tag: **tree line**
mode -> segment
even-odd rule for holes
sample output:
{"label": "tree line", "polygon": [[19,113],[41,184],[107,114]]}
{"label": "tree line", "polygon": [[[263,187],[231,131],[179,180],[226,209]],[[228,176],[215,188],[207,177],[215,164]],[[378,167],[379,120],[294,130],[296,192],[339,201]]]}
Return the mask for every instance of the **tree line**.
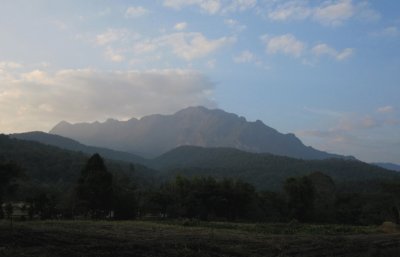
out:
{"label": "tree line", "polygon": [[[386,220],[390,220],[399,223],[400,189],[400,182],[373,182],[376,189],[369,192],[352,192],[338,187],[330,177],[320,172],[315,172],[306,176],[289,178],[282,184],[282,190],[277,192],[256,190],[254,186],[238,179],[230,178],[217,179],[210,176],[187,177],[179,175],[168,181],[143,186],[130,177],[108,171],[103,159],[98,153],[90,157],[82,168],[78,180],[69,189],[61,192],[55,187],[40,186],[34,193],[24,194],[32,184],[27,186],[20,168],[14,163],[0,164],[0,216],[4,217],[10,214],[10,205],[2,204],[17,200],[25,202],[29,218],[53,219],[58,218],[72,219],[76,218],[99,219],[126,219],[145,218],[174,219],[183,218],[205,220],[275,222],[287,222],[293,220],[304,222],[359,224],[379,224]],[[130,168],[134,171],[134,165]]]}

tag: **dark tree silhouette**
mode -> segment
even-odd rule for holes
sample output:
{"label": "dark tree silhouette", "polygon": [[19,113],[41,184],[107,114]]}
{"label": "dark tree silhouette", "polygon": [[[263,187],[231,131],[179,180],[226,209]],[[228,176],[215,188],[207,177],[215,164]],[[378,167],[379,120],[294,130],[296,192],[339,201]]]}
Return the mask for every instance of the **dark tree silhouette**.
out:
{"label": "dark tree silhouette", "polygon": [[93,218],[105,218],[110,215],[112,209],[113,193],[112,178],[113,180],[112,174],[108,172],[103,160],[99,154],[94,154],[87,162],[81,173],[78,183],[77,192],[79,210],[86,215],[89,214]]}
{"label": "dark tree silhouette", "polygon": [[303,177],[299,178],[288,178],[284,185],[284,189],[287,195],[288,199],[288,208],[291,216],[296,219],[300,221],[308,221],[312,220],[315,195],[313,186],[311,180],[307,177]]}
{"label": "dark tree silhouette", "polygon": [[4,213],[2,209],[2,206],[4,199],[5,194],[10,193],[15,190],[15,186],[12,186],[12,181],[19,177],[22,173],[21,170],[18,165],[14,163],[10,163],[2,164],[0,162],[0,218],[4,217]]}

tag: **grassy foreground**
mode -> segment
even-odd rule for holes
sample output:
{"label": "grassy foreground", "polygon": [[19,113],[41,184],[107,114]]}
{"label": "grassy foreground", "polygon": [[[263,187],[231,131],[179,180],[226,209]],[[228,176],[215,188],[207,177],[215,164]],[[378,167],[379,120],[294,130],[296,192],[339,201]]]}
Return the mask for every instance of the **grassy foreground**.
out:
{"label": "grassy foreground", "polygon": [[25,257],[47,257],[70,256],[101,257],[150,256],[298,256],[310,257],[335,256],[357,257],[399,256],[400,250],[400,234],[382,234],[377,227],[327,226],[292,224],[242,224],[218,222],[208,223],[187,221],[175,222],[129,221],[124,222],[104,221],[43,221],[21,222],[14,223],[12,231],[9,222],[0,220],[0,256]]}

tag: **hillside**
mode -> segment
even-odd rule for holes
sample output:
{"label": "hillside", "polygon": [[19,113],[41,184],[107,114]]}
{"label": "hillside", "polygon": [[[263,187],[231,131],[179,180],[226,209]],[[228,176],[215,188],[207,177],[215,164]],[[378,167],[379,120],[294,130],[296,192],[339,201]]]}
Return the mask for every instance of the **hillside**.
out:
{"label": "hillside", "polygon": [[[58,147],[47,145],[41,143],[13,138],[5,135],[0,135],[0,162],[8,162],[12,161],[18,164],[22,169],[28,179],[35,183],[41,184],[56,185],[60,187],[67,187],[76,182],[82,168],[90,155],[79,152],[62,149]],[[107,160],[107,166],[112,173],[123,173],[129,176],[134,176],[141,180],[153,175],[156,172],[139,164],[132,165],[126,162]]]}
{"label": "hillside", "polygon": [[87,146],[76,141],[68,138],[56,135],[43,132],[36,131],[34,132],[30,132],[14,134],[11,134],[10,137],[23,140],[33,141],[41,143],[48,145],[56,146],[63,149],[74,151],[82,152],[87,154],[91,154],[98,153],[102,156],[109,159],[117,160],[134,163],[144,163],[147,161],[145,159],[139,156],[125,152],[110,150],[111,149],[89,146]]}
{"label": "hillside", "polygon": [[370,163],[379,167],[380,167],[390,170],[395,171],[399,171],[400,173],[400,165],[392,163]]}
{"label": "hillside", "polygon": [[103,123],[98,122],[73,124],[63,121],[56,125],[49,133],[56,134],[76,140],[84,144],[113,149],[132,153],[147,157],[155,157],[179,146],[188,145],[207,147],[228,147],[256,153],[269,153],[277,155],[305,159],[345,158],[343,156],[326,153],[306,146],[293,134],[283,134],[259,121],[249,122],[243,117],[217,109],[211,110],[201,107],[190,107],[169,115],[152,115],[137,119],[133,118],[127,121],[108,120]]}
{"label": "hillside", "polygon": [[[251,183],[260,189],[280,190],[283,182],[288,177],[305,175],[317,171],[322,172],[330,176],[337,182],[358,182],[382,179],[400,178],[399,173],[354,160],[335,159],[317,160],[304,160],[267,154],[251,153],[231,148],[207,148],[191,146],[183,146],[172,150],[156,158],[147,160],[138,158],[139,162],[135,163],[135,175],[143,180],[153,177],[162,180],[171,178],[177,174],[203,176],[213,176],[218,178],[227,177],[239,178]],[[66,150],[56,147],[36,142],[17,139],[2,135],[0,139],[0,161],[14,161],[21,165],[27,175],[40,183],[45,183],[63,185],[68,185],[75,182],[83,165],[89,156],[81,152]],[[122,171],[129,174],[131,170],[129,163],[112,160],[108,160],[107,165],[111,171]],[[65,138],[35,132],[22,135],[40,135],[47,139],[55,139],[71,144],[61,144],[59,145],[79,146],[79,150],[83,145]],[[115,152],[105,149],[101,150],[106,151]],[[144,164],[152,169],[146,168]]]}
{"label": "hillside", "polygon": [[163,171],[166,176],[171,176],[178,173],[189,175],[210,175],[218,177],[235,177],[240,178],[253,184],[258,188],[265,189],[279,190],[284,180],[288,177],[305,175],[317,171],[322,172],[330,176],[337,182],[347,182],[366,181],[380,179],[400,178],[400,174],[372,165],[355,160],[334,159],[318,160],[303,160],[286,157],[276,156],[269,154],[256,154],[228,148],[206,148],[190,146],[182,146],[153,159],[152,167]]}

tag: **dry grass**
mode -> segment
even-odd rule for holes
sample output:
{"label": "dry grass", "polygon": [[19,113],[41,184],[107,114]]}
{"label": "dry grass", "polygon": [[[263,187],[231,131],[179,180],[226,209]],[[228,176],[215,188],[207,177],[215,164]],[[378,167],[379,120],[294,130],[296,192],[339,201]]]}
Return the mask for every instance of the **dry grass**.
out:
{"label": "dry grass", "polygon": [[[58,257],[83,256],[87,257],[164,256],[303,256],[311,257],[315,256],[372,256],[376,257],[383,256],[397,256],[400,251],[400,234],[380,234],[370,228],[366,234],[339,233],[335,235],[321,233],[317,235],[313,233],[273,234],[267,232],[270,225],[264,224],[208,223],[191,225],[191,224],[175,222],[170,224],[144,221],[109,222],[101,221],[36,221],[15,223],[13,231],[10,230],[9,223],[0,221],[0,256],[27,257]],[[260,226],[264,228],[258,230],[254,228]]]}

